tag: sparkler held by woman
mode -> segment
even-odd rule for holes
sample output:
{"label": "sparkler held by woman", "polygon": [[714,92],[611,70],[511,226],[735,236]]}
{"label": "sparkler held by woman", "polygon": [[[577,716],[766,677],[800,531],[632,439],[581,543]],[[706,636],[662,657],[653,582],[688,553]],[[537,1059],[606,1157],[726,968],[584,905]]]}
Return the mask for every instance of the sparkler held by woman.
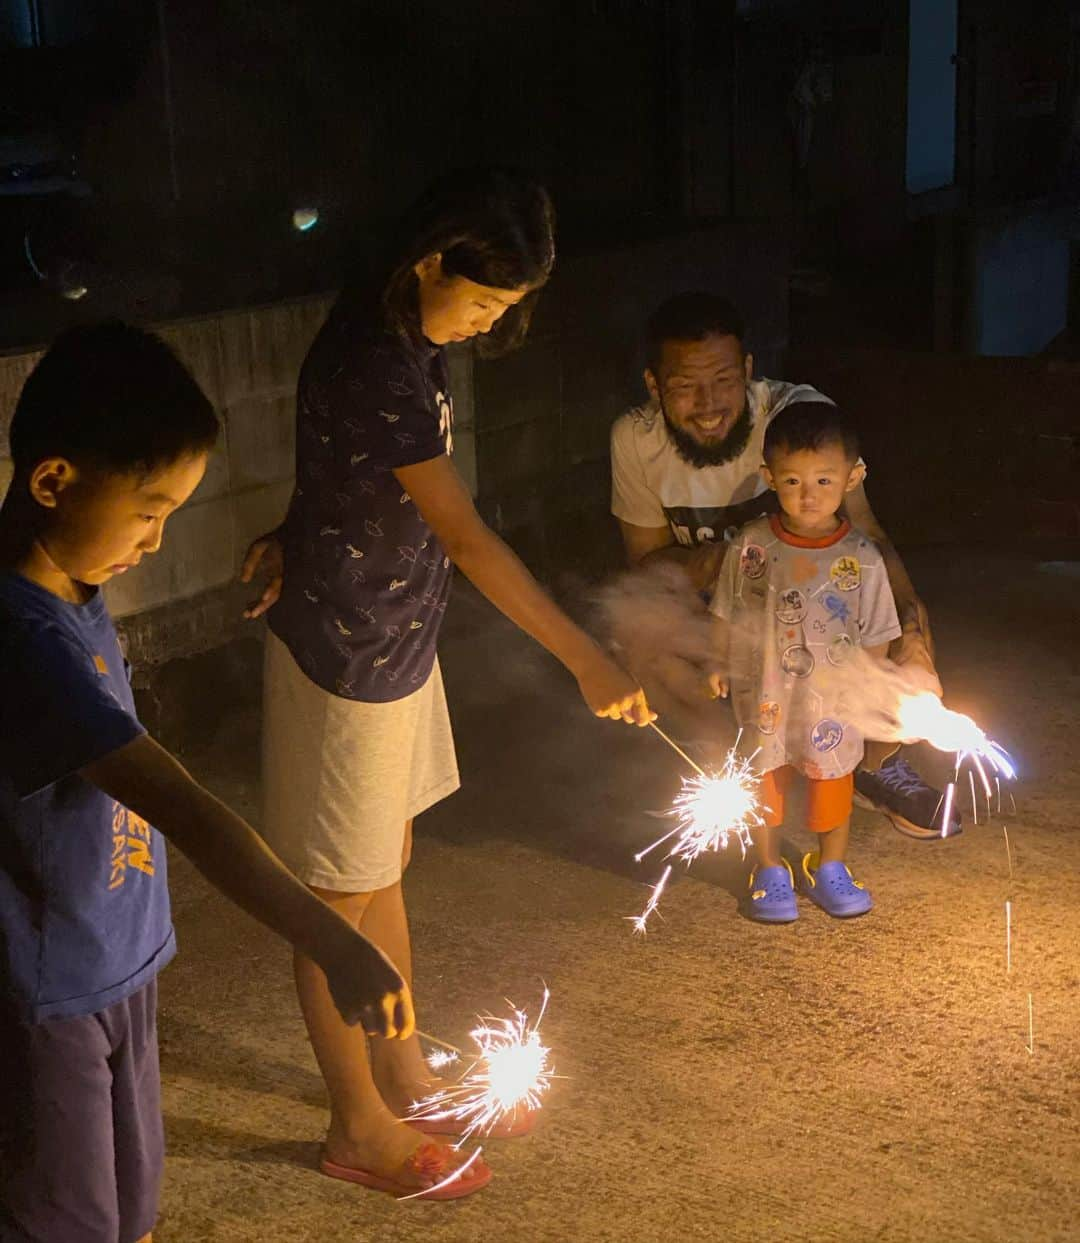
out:
{"label": "sparkler held by woman", "polygon": [[470,1034],[477,1051],[472,1062],[457,1081],[413,1102],[407,1121],[427,1133],[459,1136],[456,1148],[478,1135],[501,1137],[523,1134],[530,1130],[554,1075],[548,1047],[540,1040],[539,1029],[551,995],[545,987],[539,1015],[533,1024],[525,1012],[511,1005],[511,1018],[483,1017]]}

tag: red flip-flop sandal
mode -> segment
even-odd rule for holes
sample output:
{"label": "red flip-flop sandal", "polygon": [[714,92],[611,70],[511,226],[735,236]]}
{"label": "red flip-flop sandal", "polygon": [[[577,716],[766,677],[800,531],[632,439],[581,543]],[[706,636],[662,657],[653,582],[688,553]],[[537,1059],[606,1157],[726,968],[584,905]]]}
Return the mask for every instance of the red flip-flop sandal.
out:
{"label": "red flip-flop sandal", "polygon": [[403,1165],[401,1170],[435,1179],[434,1185],[426,1188],[379,1175],[363,1169],[340,1165],[329,1160],[324,1155],[320,1161],[320,1171],[325,1175],[391,1194],[400,1199],[452,1200],[469,1195],[483,1188],[491,1181],[492,1171],[479,1154],[454,1171],[449,1160],[450,1150],[444,1145],[432,1143],[421,1145]]}

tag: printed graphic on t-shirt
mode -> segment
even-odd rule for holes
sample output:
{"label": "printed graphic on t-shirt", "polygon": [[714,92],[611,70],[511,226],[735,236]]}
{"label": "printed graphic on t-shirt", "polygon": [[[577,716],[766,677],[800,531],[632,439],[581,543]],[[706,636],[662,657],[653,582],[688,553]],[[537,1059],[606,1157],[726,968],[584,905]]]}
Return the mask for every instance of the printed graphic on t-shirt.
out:
{"label": "printed graphic on t-shirt", "polygon": [[153,876],[155,872],[152,854],[152,831],[148,822],[121,804],[114,803],[112,826],[112,850],[108,890],[120,889],[125,883],[129,868],[149,876]]}
{"label": "printed graphic on t-shirt", "polygon": [[663,506],[664,513],[677,543],[685,547],[695,547],[705,543],[722,541],[751,519],[777,510],[775,494],[769,491],[738,504],[717,507]]}

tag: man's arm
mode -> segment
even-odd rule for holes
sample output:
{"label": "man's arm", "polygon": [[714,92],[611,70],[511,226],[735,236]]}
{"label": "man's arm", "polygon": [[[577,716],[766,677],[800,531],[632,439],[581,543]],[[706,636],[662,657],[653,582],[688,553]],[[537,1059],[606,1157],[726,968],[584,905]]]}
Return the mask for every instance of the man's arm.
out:
{"label": "man's arm", "polygon": [[382,952],[319,899],[285,868],[249,825],[195,781],[175,759],[150,737],[143,735],[79,770],[82,777],[153,825],[180,849],[213,885],[244,910],[295,946],[324,969],[334,999],[346,1022],[361,1022],[368,1033],[406,1038],[415,1026],[411,998],[403,979]]}
{"label": "man's arm", "polygon": [[723,541],[712,542],[689,548],[678,545],[669,525],[657,528],[637,526],[618,518],[628,565],[632,568],[663,562],[681,565],[686,569],[696,589],[702,591],[710,589],[714,584],[723,561],[726,546]]}
{"label": "man's arm", "polygon": [[875,542],[880,549],[903,634],[891,646],[890,658],[898,665],[923,670],[928,676],[928,689],[941,696],[942,691],[935,667],[933,641],[927,612],[896,549],[873,513],[866,494],[862,483],[845,497],[843,509],[852,524]]}

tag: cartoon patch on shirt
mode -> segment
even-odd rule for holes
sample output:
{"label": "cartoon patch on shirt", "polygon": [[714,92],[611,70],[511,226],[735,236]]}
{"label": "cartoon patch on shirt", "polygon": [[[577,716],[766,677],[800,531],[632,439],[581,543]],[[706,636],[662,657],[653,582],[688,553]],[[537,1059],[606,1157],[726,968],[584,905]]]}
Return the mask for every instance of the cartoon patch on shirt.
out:
{"label": "cartoon patch on shirt", "polygon": [[760,733],[767,735],[775,734],[781,714],[781,706],[775,701],[762,701],[759,706],[758,728]]}
{"label": "cartoon patch on shirt", "polygon": [[811,729],[811,744],[816,751],[823,754],[834,750],[840,743],[843,737],[843,727],[841,723],[831,718],[824,718],[816,723]]}
{"label": "cartoon patch on shirt", "polygon": [[797,588],[791,588],[778,595],[776,610],[777,620],[786,625],[793,625],[802,621],[806,615],[807,605],[805,595]]}
{"label": "cartoon patch on shirt", "polygon": [[747,544],[742,550],[740,558],[740,571],[744,577],[751,579],[758,579],[764,574],[766,567],[766,560],[764,548],[757,544]]}
{"label": "cartoon patch on shirt", "polygon": [[810,675],[814,667],[814,657],[808,648],[800,645],[793,645],[785,650],[781,658],[781,666],[785,673],[798,678],[804,678]]}
{"label": "cartoon patch on shirt", "polygon": [[840,666],[849,660],[855,648],[854,642],[848,634],[844,633],[835,636],[829,643],[826,649],[826,657],[833,666]]}
{"label": "cartoon patch on shirt", "polygon": [[830,568],[830,577],[837,588],[842,591],[851,591],[856,589],[860,586],[861,578],[861,566],[857,557],[849,555],[843,555],[834,560]]}

